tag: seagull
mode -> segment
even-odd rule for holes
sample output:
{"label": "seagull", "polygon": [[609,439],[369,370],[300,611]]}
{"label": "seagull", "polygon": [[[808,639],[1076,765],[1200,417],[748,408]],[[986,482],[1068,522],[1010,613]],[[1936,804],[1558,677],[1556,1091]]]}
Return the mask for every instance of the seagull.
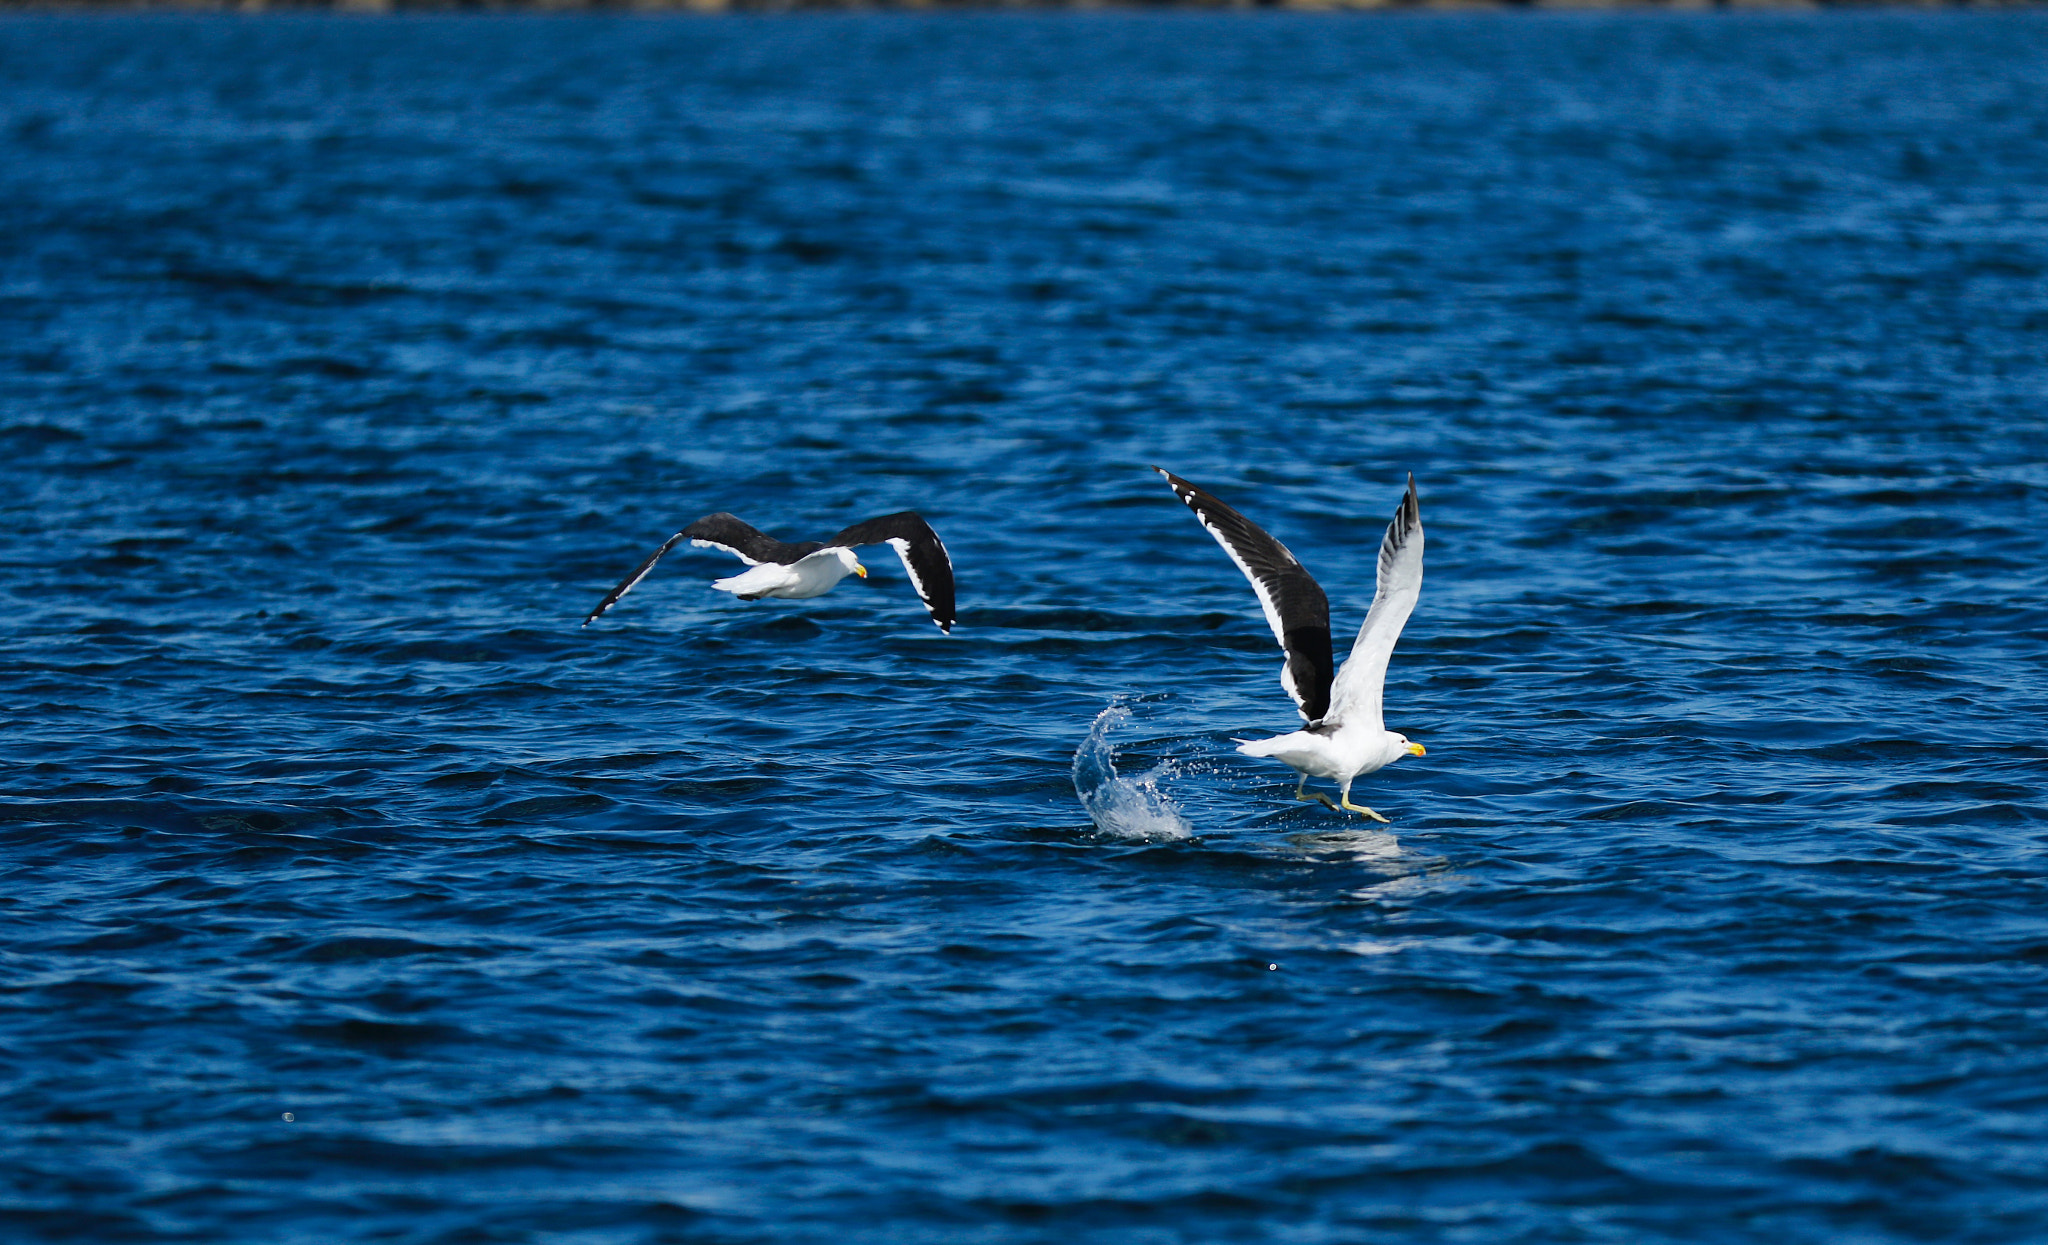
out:
{"label": "seagull", "polygon": [[886,543],[894,548],[934,623],[947,635],[955,621],[954,577],[948,553],[935,531],[917,513],[905,511],[854,524],[826,541],[786,543],[766,535],[728,512],[718,512],[699,518],[660,546],[604,597],[583,621],[585,626],[603,614],[648,575],[665,552],[687,539],[695,547],[718,549],[742,559],[751,569],[713,582],[711,586],[748,602],[766,598],[807,599],[826,594],[849,573],[865,578],[868,572],[852,551],[859,546]]}
{"label": "seagull", "polygon": [[[1286,659],[1280,678],[1307,724],[1300,730],[1266,739],[1237,741],[1242,755],[1278,758],[1301,774],[1295,797],[1359,813],[1385,825],[1389,819],[1348,799],[1353,781],[1408,755],[1425,756],[1425,747],[1383,727],[1383,684],[1390,654],[1418,599],[1422,576],[1424,539],[1413,475],[1379,548],[1376,593],[1347,661],[1334,675],[1327,597],[1313,577],[1280,542],[1210,493],[1161,468],[1155,468],[1250,581]],[[1332,779],[1340,785],[1340,801],[1303,793],[1309,777]]]}

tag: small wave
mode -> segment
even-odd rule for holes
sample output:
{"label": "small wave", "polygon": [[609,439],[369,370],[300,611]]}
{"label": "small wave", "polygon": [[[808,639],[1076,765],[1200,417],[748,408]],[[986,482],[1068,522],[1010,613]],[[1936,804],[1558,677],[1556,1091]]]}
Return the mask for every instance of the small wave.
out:
{"label": "small wave", "polygon": [[1188,838],[1194,829],[1158,787],[1159,779],[1176,773],[1168,763],[1162,763],[1133,780],[1117,774],[1109,734],[1129,719],[1130,708],[1119,699],[1096,716],[1088,736],[1074,754],[1072,773],[1076,794],[1095,826],[1106,833],[1133,838]]}

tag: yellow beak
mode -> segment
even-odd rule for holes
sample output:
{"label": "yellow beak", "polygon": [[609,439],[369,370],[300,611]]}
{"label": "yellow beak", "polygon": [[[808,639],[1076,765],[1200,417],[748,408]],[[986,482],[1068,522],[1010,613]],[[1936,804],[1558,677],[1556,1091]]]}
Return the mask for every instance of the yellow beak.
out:
{"label": "yellow beak", "polygon": [[1409,742],[1405,750],[1407,754],[1419,757],[1426,755],[1426,750],[1422,744],[1414,742]]}
{"label": "yellow beak", "polygon": [[856,563],[853,569],[855,574],[865,579],[868,573],[864,565]]}

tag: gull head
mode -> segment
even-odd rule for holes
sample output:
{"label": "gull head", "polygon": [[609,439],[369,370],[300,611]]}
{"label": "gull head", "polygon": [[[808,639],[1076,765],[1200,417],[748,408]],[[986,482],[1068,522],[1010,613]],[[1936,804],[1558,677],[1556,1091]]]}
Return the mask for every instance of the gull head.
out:
{"label": "gull head", "polygon": [[858,560],[856,555],[849,548],[839,547],[831,551],[844,569],[842,573],[851,573],[866,579],[867,570]]}
{"label": "gull head", "polygon": [[1387,732],[1391,758],[1398,759],[1400,755],[1406,755],[1420,757],[1426,755],[1426,750],[1422,744],[1411,741],[1404,735],[1394,732]]}

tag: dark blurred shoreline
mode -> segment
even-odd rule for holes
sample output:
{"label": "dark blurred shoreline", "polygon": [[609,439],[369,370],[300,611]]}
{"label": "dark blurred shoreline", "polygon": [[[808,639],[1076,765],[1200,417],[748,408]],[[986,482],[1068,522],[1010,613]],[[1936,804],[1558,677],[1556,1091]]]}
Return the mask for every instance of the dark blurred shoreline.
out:
{"label": "dark blurred shoreline", "polygon": [[1299,12],[1372,11],[1465,11],[1519,9],[1587,11],[1622,10],[1714,10],[2037,9],[2048,5],[2048,0],[0,0],[0,12],[135,12],[146,11],[249,12],[275,11],[527,13],[546,12],[683,13],[767,12],[1113,10],[1128,11],[1280,9]]}

